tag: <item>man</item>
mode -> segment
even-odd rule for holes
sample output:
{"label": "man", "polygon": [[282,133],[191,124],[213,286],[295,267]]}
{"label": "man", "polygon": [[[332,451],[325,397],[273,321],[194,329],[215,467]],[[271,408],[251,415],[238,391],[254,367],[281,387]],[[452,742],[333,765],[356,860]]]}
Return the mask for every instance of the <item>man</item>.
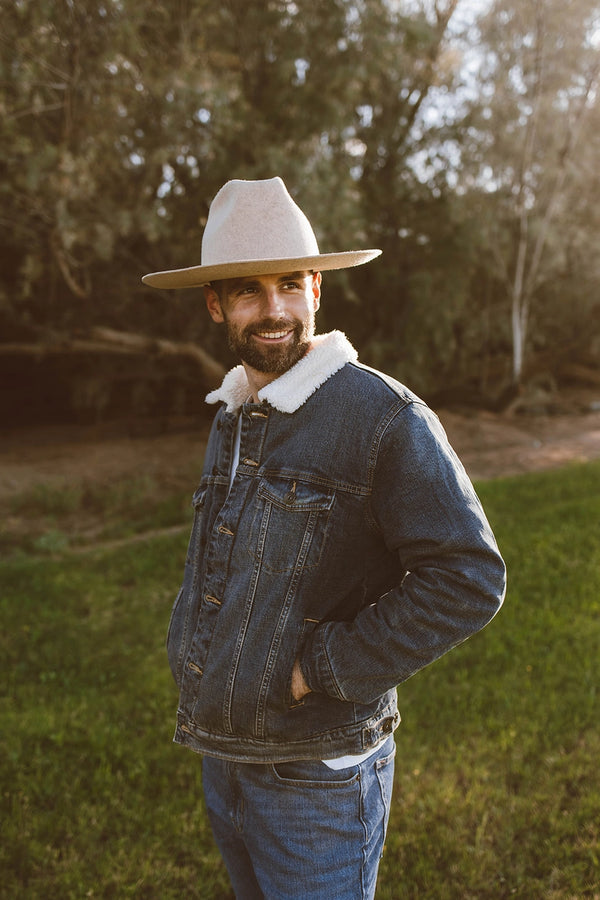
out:
{"label": "man", "polygon": [[195,516],[182,586],[172,612],[167,644],[170,664],[181,693],[174,740],[203,754],[203,787],[212,828],[238,898],[332,898],[344,900],[373,897],[391,800],[395,729],[399,722],[395,686],[483,627],[496,613],[504,597],[505,569],[480,504],[435,415],[402,384],[359,363],[354,349],[341,332],[315,336],[315,315],[320,303],[321,271],[367,263],[381,252],[376,250],[320,254],[312,228],[278,177],[261,181],[230,181],[215,195],[203,235],[201,266],[150,274],[143,281],[160,288],[203,286],[210,317],[226,327],[230,345],[242,361],[206,399],[220,404],[209,439],[201,482],[194,496]]}

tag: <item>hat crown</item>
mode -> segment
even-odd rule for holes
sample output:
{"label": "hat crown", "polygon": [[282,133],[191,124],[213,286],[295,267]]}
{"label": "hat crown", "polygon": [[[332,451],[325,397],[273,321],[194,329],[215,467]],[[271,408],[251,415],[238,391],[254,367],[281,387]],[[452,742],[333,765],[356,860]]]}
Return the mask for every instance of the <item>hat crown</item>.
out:
{"label": "hat crown", "polygon": [[258,260],[289,259],[319,255],[317,240],[308,219],[289,194],[281,178],[275,177],[270,179],[251,181],[235,179],[226,183],[215,196],[211,205],[202,241],[202,266],[211,266],[247,260]]}
{"label": "hat crown", "polygon": [[197,287],[222,279],[303,271],[325,271],[361,265],[375,258],[382,252],[376,249],[345,251],[321,254],[310,222],[289,194],[281,178],[275,177],[258,181],[232,180],[226,183],[215,196],[210,207],[202,241],[201,265],[150,273],[142,277],[143,283],[159,288],[168,289]]}

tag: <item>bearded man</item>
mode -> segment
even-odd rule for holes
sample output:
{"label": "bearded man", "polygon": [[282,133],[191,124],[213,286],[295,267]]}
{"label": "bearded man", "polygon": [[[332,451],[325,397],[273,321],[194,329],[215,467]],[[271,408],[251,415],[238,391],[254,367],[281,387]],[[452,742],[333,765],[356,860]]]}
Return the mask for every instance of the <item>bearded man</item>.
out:
{"label": "bearded man", "polygon": [[353,347],[340,331],[315,336],[315,317],[321,298],[321,272],[368,263],[381,251],[362,250],[320,254],[312,227],[279,178],[256,181],[230,180],[213,199],[203,238],[201,265],[145,275],[144,282],[159,288],[203,287],[209,316],[226,327],[230,346],[241,361],[206,400],[219,406],[207,446],[202,477],[193,499],[195,515],[182,585],[172,611],[167,644],[170,664],[180,692],[175,741],[203,755],[203,788],[211,825],[237,897],[246,900],[353,900],[373,898],[391,803],[395,746],[393,734],[400,721],[396,686],[489,623],[504,599],[505,568],[481,505],[436,416],[415,394],[394,379],[361,364]]}

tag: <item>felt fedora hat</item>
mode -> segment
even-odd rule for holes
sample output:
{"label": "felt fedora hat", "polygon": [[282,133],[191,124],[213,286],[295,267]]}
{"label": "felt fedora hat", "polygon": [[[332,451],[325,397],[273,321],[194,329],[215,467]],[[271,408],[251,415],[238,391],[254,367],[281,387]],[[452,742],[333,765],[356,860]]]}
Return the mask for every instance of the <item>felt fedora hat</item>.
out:
{"label": "felt fedora hat", "polygon": [[281,273],[302,270],[320,271],[352,267],[366,263],[381,253],[378,249],[360,250],[321,254],[312,228],[307,218],[289,194],[280,177],[255,181],[231,180],[223,186],[212,201],[202,241],[201,264],[186,268],[156,272],[145,275],[141,281],[153,287],[167,289],[198,287],[212,281],[243,276]]}

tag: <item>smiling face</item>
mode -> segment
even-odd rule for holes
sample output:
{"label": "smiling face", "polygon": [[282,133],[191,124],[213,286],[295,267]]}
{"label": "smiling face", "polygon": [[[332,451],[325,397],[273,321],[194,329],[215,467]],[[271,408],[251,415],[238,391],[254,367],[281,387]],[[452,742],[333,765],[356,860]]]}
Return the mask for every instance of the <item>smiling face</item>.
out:
{"label": "smiling face", "polygon": [[246,370],[250,370],[260,388],[288,370],[309,351],[314,332],[315,314],[319,306],[321,273],[293,272],[283,274],[251,276],[221,281],[215,286],[208,285],[205,289],[207,308],[214,321],[226,324],[230,348],[244,363]]}

